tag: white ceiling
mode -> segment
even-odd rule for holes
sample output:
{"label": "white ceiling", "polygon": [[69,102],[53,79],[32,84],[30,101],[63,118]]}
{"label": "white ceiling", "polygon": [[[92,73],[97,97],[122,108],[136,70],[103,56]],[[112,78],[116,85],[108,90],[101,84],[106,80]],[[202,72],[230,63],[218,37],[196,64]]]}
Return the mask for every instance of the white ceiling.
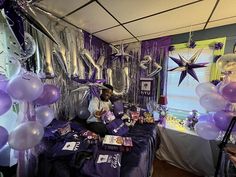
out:
{"label": "white ceiling", "polygon": [[236,23],[236,0],[144,0],[67,0],[38,0],[35,5],[73,25],[86,31],[109,43],[115,44],[126,43],[145,40],[165,36],[206,29],[219,26]]}

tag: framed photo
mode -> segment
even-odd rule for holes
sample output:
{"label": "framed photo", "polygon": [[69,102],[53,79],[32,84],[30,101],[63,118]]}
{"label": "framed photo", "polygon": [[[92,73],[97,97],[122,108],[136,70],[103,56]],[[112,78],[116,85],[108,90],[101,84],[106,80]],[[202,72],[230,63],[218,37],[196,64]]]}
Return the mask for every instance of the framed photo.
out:
{"label": "framed photo", "polygon": [[153,79],[151,78],[140,78],[140,95],[145,96],[152,96],[152,91]]}

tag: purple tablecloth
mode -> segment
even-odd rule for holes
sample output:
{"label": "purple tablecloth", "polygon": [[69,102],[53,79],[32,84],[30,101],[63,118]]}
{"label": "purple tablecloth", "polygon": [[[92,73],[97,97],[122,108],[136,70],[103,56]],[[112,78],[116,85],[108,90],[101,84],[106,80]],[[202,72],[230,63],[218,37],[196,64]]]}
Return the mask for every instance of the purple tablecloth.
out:
{"label": "purple tablecloth", "polygon": [[[113,152],[109,151],[101,150],[100,144],[96,144],[86,145],[72,133],[62,137],[57,135],[58,137],[54,137],[50,136],[46,137],[46,144],[49,146],[45,149],[47,150],[39,156],[38,176],[43,177],[55,176],[60,177],[60,176],[67,177],[107,177],[107,174],[113,174],[112,177],[118,176],[123,177],[149,177],[155,152],[159,141],[157,134],[157,126],[153,124],[137,124],[131,128],[126,136],[132,137],[134,147],[128,152],[119,153],[114,151]],[[72,145],[75,140],[80,146],[78,146],[75,151],[68,151],[68,153],[60,153],[60,147],[57,151],[57,145],[65,149],[67,143],[68,144]],[[106,163],[102,163],[101,159],[98,160],[98,158],[105,157]],[[74,127],[80,131],[80,126],[71,126],[72,128]],[[54,125],[58,127],[58,123]],[[101,152],[103,153],[101,157]]]}

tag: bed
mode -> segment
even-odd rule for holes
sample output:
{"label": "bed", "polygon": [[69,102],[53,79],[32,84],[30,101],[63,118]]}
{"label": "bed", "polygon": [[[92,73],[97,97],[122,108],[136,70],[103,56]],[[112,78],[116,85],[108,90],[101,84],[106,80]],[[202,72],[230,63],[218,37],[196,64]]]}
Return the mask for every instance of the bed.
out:
{"label": "bed", "polygon": [[[75,122],[70,122],[72,131],[67,132],[66,134],[62,136],[57,135],[55,130],[68,124],[68,122],[54,120],[51,126],[47,129],[42,144],[38,148],[38,153],[39,153],[37,165],[37,177],[44,177],[54,176],[61,177],[106,177],[110,176],[115,177],[147,177],[151,176],[151,170],[155,152],[159,145],[159,139],[157,133],[157,128],[156,124],[135,124],[135,126],[130,129],[126,136],[132,137],[134,147],[129,152],[124,152],[105,150],[104,149],[99,141],[87,141],[82,137],[78,136],[78,132],[86,131],[86,126],[83,124]],[[70,151],[65,151],[65,149],[70,149]]]}

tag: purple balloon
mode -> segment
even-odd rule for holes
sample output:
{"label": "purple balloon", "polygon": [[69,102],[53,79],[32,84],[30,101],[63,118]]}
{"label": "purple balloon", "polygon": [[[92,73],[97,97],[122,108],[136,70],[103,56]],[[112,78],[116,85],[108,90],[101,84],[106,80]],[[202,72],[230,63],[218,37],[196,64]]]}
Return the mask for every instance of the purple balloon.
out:
{"label": "purple balloon", "polygon": [[236,82],[231,82],[229,83],[225,86],[224,87],[222,90],[222,96],[229,101],[233,103],[236,103]]}
{"label": "purple balloon", "polygon": [[18,150],[25,150],[30,149],[39,144],[44,134],[44,130],[43,126],[39,123],[34,121],[28,121],[30,122],[26,122],[19,125],[10,133],[8,141],[9,146],[13,149]]}
{"label": "purple balloon", "polygon": [[8,132],[4,127],[0,126],[0,149],[7,143],[8,139]]}
{"label": "purple balloon", "polygon": [[54,85],[50,84],[45,84],[43,87],[43,92],[34,102],[35,104],[40,105],[47,105],[55,103],[60,97],[61,96],[60,89]]}
{"label": "purple balloon", "polygon": [[220,131],[220,129],[216,127],[214,123],[207,122],[203,121],[198,122],[195,126],[195,129],[198,135],[203,138],[208,140],[212,140],[216,139],[219,135]]}
{"label": "purple balloon", "polygon": [[[219,111],[215,113],[213,117],[215,121],[215,125],[220,129],[226,131],[234,115],[235,116],[236,114],[234,112],[224,111]],[[233,131],[236,131],[236,125],[233,129]]]}
{"label": "purple balloon", "polygon": [[201,114],[198,118],[199,123],[201,121],[203,121],[213,123],[214,123],[214,119],[212,114]]}
{"label": "purple balloon", "polygon": [[47,106],[42,106],[40,107],[39,107],[35,109],[36,113],[36,121],[40,123],[45,127],[51,123],[51,122],[54,118],[54,111],[50,108]]}
{"label": "purple balloon", "polygon": [[87,106],[79,106],[77,110],[77,118],[80,119],[85,119],[89,118],[90,114],[90,113]]}
{"label": "purple balloon", "polygon": [[33,73],[26,72],[10,80],[7,87],[7,91],[10,96],[17,100],[19,100],[32,101],[36,99],[42,94],[43,90],[43,85],[40,79]]}
{"label": "purple balloon", "polygon": [[204,95],[200,98],[200,102],[201,106],[203,106],[207,111],[214,112],[222,110],[225,108],[228,102],[220,95],[215,93],[211,93],[213,94],[208,94]]}
{"label": "purple balloon", "polygon": [[7,78],[5,75],[0,74],[0,90],[2,90],[6,92],[7,85],[9,80]]}
{"label": "purple balloon", "polygon": [[12,102],[12,101],[9,95],[5,92],[1,90],[0,91],[0,115],[4,114],[5,113],[11,108]]}

